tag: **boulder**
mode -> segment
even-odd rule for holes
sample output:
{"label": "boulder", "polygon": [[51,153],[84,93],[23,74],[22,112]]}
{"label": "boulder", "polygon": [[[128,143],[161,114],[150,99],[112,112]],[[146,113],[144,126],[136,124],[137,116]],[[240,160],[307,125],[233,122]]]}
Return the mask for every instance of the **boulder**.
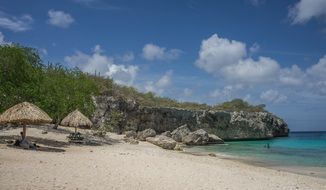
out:
{"label": "boulder", "polygon": [[175,147],[174,150],[179,151],[184,151],[184,148],[187,146],[185,144],[181,143],[178,142]]}
{"label": "boulder", "polygon": [[174,130],[173,130],[171,134],[173,139],[178,142],[182,142],[183,137],[184,137],[190,133],[191,131],[189,129],[187,124],[183,125]]}
{"label": "boulder", "polygon": [[224,141],[220,138],[217,136],[213,134],[208,134],[209,140],[208,142],[211,144],[224,144]]}
{"label": "boulder", "polygon": [[177,143],[176,141],[169,137],[164,136],[160,135],[159,135],[155,137],[147,137],[146,140],[147,141],[164,149],[166,149],[173,150],[175,147]]}
{"label": "boulder", "polygon": [[140,132],[138,132],[137,136],[137,140],[138,139],[142,141],[145,141],[147,137],[155,137],[156,135],[156,134],[155,130],[151,129],[146,129]]}
{"label": "boulder", "polygon": [[166,136],[171,138],[172,136],[170,131],[166,131],[161,134],[162,136]]}
{"label": "boulder", "polygon": [[128,138],[136,138],[137,137],[137,133],[134,131],[126,131],[125,133],[125,137]]}
{"label": "boulder", "polygon": [[205,130],[201,129],[195,131],[190,133],[182,138],[182,142],[186,144],[187,145],[204,145],[208,144],[209,140],[209,138],[208,134]]}
{"label": "boulder", "polygon": [[123,140],[128,143],[131,144],[139,144],[139,141],[133,138],[124,138]]}

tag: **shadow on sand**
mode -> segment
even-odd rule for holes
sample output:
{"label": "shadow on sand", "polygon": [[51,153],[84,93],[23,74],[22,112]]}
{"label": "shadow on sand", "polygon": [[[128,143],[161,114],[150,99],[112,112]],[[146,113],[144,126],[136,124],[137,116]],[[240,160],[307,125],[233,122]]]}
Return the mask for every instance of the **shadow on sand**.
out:
{"label": "shadow on sand", "polygon": [[65,152],[65,150],[63,149],[50,147],[40,146],[36,145],[38,146],[34,149],[25,149],[19,146],[15,146],[15,145],[10,144],[6,146],[10,148],[21,149],[33,151],[49,152]]}

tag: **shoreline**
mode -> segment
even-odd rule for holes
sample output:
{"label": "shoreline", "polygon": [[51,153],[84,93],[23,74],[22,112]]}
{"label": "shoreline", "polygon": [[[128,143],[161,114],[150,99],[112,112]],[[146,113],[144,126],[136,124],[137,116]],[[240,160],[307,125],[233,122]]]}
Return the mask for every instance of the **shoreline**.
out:
{"label": "shoreline", "polygon": [[258,160],[253,160],[249,158],[245,158],[243,157],[230,155],[217,152],[201,151],[191,151],[191,148],[186,148],[186,150],[182,153],[191,155],[196,156],[207,156],[216,157],[220,159],[233,161],[257,167],[260,167],[274,170],[279,171],[289,172],[295,174],[303,175],[311,177],[316,177],[322,179],[326,179],[326,167],[322,167],[304,166],[300,167],[296,166],[283,166],[269,163]]}
{"label": "shoreline", "polygon": [[[326,189],[326,179],[302,175],[251,165],[227,158],[208,156],[194,156],[189,153],[166,150],[146,142],[139,142],[138,146],[122,142],[122,135],[108,134],[110,138],[114,139],[116,143],[98,146],[70,145],[60,147],[66,140],[67,133],[59,133],[49,130],[47,134],[42,134],[42,129],[34,128],[28,128],[27,133],[28,137],[48,139],[52,141],[57,141],[57,146],[65,152],[51,152],[16,149],[0,143],[0,182],[2,189],[8,190],[15,189],[109,189],[211,189],[263,189],[271,190],[276,189]],[[0,131],[0,136],[16,135],[21,129]]]}

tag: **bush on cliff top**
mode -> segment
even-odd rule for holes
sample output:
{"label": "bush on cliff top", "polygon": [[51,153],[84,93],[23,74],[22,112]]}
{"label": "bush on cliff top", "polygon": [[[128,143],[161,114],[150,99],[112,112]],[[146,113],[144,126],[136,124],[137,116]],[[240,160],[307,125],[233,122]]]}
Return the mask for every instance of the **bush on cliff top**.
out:
{"label": "bush on cliff top", "polygon": [[69,69],[57,64],[52,64],[44,65],[37,51],[34,49],[17,45],[0,45],[0,113],[19,102],[28,101],[34,103],[45,111],[58,123],[65,115],[77,108],[81,110],[86,116],[91,116],[95,108],[92,101],[91,96],[101,94],[113,96],[117,98],[121,98],[125,100],[130,99],[134,100],[142,106],[155,107],[172,107],[185,109],[202,110],[214,110],[237,111],[243,110],[246,111],[265,111],[263,106],[253,106],[242,100],[238,99],[213,106],[190,102],[179,102],[173,99],[156,96],[153,92],[141,93],[132,87],[122,86],[115,83],[112,79],[89,75],[82,72],[78,68]]}

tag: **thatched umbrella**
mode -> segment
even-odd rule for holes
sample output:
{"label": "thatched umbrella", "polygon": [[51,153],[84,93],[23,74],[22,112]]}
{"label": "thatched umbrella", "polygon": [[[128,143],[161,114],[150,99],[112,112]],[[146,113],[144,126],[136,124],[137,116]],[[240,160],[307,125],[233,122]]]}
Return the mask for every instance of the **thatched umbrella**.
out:
{"label": "thatched umbrella", "polygon": [[7,110],[1,115],[0,116],[0,124],[5,123],[11,123],[22,124],[23,126],[23,132],[22,136],[23,140],[25,139],[26,135],[26,125],[34,124],[49,123],[52,121],[48,114],[35,105],[27,102],[23,102],[12,107]]}
{"label": "thatched umbrella", "polygon": [[91,127],[93,125],[91,121],[77,109],[69,114],[61,121],[61,125],[66,126],[75,127],[75,134],[77,131],[77,127]]}

